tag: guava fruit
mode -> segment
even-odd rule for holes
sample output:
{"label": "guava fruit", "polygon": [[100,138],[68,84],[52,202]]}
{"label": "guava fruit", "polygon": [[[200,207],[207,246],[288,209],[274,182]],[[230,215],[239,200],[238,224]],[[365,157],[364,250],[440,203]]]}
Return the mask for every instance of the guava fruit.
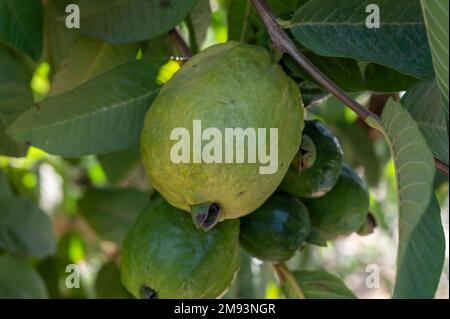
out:
{"label": "guava fruit", "polygon": [[343,162],[343,151],[341,146],[335,135],[321,122],[316,119],[311,121],[306,121],[301,144],[299,150],[283,180],[280,187],[283,191],[295,196],[313,198],[322,196],[332,189],[338,179]]}
{"label": "guava fruit", "polygon": [[276,262],[284,261],[291,258],[308,237],[310,232],[310,222],[307,209],[303,203],[298,199],[286,194],[274,194],[260,207],[252,213],[246,216],[241,218],[241,223],[240,242],[243,248],[251,255],[259,259]]}
{"label": "guava fruit", "polygon": [[362,179],[357,175],[355,171],[346,165],[343,165],[340,175],[336,184],[331,191],[322,197],[311,199],[304,199],[304,202],[307,207],[310,214],[311,224],[325,235],[330,240],[342,235],[347,235],[358,230],[366,221],[369,208],[369,196],[367,188]]}
{"label": "guava fruit", "polygon": [[[152,184],[171,205],[191,213],[195,224],[208,231],[216,221],[241,217],[257,209],[278,187],[299,147],[303,125],[303,108],[298,87],[271,58],[269,52],[262,48],[235,42],[229,42],[211,47],[193,57],[161,89],[146,116],[141,138],[141,146],[143,162]],[[227,134],[239,128],[249,135],[231,136],[227,145]],[[264,170],[276,167],[268,173]],[[270,129],[277,130],[277,139],[274,132]],[[266,129],[265,139],[262,130]],[[271,144],[269,136],[274,137]],[[238,153],[245,156],[239,158]],[[203,131],[198,129],[200,124]]]}
{"label": "guava fruit", "polygon": [[215,298],[221,295],[228,287],[233,280],[240,264],[239,227],[239,220],[224,221],[206,233],[193,225],[188,214],[168,204],[163,198],[159,196],[151,201],[148,207],[141,213],[125,239],[122,252],[121,271],[121,278],[124,285],[132,295],[138,298],[183,298],[187,299],[196,298]]}

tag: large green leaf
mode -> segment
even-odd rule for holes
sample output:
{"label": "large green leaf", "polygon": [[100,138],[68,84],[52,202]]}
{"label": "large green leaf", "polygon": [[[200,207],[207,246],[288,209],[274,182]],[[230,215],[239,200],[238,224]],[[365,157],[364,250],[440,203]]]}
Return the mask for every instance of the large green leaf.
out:
{"label": "large green leaf", "polygon": [[79,203],[79,211],[86,219],[90,225],[102,239],[111,241],[121,246],[124,238],[138,215],[149,202],[149,195],[143,192],[133,189],[121,189],[117,188],[97,189],[91,188],[86,191]]}
{"label": "large green leaf", "polygon": [[449,150],[448,115],[443,107],[443,103],[440,97],[440,91],[435,79],[430,79],[424,80],[410,88],[402,98],[402,103],[417,123],[420,129],[435,157],[446,163],[448,166],[449,160]]}
{"label": "large green leaf", "polygon": [[15,254],[25,256],[32,256],[37,258],[41,258],[53,254],[56,248],[56,242],[52,227],[52,224],[49,218],[33,201],[16,197],[2,197],[0,200],[0,247]]}
{"label": "large green leaf", "polygon": [[[304,55],[318,68],[343,90],[349,92],[358,92],[368,90],[376,92],[396,92],[408,89],[411,85],[420,80],[414,77],[402,74],[391,68],[379,64],[359,62],[353,59],[345,58],[325,57],[317,55],[311,52],[304,52]],[[285,56],[283,60],[295,76],[299,76],[310,81],[314,81],[291,57]]]}
{"label": "large green leaf", "polygon": [[40,58],[42,50],[42,11],[41,0],[28,0],[25,6],[22,0],[0,0],[0,41],[31,56],[34,60],[38,60]]}
{"label": "large green leaf", "polygon": [[380,9],[380,29],[370,29],[366,27],[366,6],[374,2],[370,0],[329,0],[325,1],[319,0],[311,0],[298,9],[288,26],[297,40],[302,44],[316,53],[325,56],[353,58],[357,60],[385,65],[393,68],[403,73],[419,77],[427,77],[433,74],[433,67],[421,10],[419,0],[381,0],[376,2]]}
{"label": "large green leaf", "polygon": [[0,298],[9,299],[43,299],[48,297],[45,285],[38,273],[21,259],[8,255],[2,255],[0,258]]}
{"label": "large green leaf", "polygon": [[353,292],[349,289],[341,279],[323,270],[304,270],[302,271],[294,271],[293,275],[304,294],[306,299],[355,299],[356,297]]}
{"label": "large green leaf", "polygon": [[120,64],[131,61],[136,59],[137,53],[139,48],[138,45],[112,45],[99,40],[86,38],[81,36],[76,39],[69,56],[64,62],[63,66],[54,76],[50,93],[56,95],[70,90],[92,78]]}
{"label": "large green leaf", "polygon": [[150,39],[163,34],[167,32],[183,20],[193,8],[198,0],[81,0],[79,4],[81,15],[81,26],[80,31],[89,36],[99,38],[112,43],[130,43]]}
{"label": "large green leaf", "polygon": [[153,60],[143,59],[123,64],[97,76],[72,90],[59,95],[48,98],[20,116],[8,129],[9,134],[18,141],[27,142],[40,148],[50,153],[71,157],[76,157],[87,154],[101,154],[121,150],[138,144],[145,114],[157,92],[159,88],[155,82],[157,71]]}
{"label": "large green leaf", "polygon": [[449,0],[420,0],[421,3],[430,45],[436,77],[439,87],[440,87],[443,100],[446,107],[447,116],[448,116],[449,94]]}
{"label": "large green leaf", "polygon": [[19,144],[6,135],[5,130],[7,125],[13,121],[17,116],[26,110],[32,105],[33,97],[29,86],[30,80],[29,74],[24,66],[19,62],[11,51],[5,46],[0,43],[0,155],[15,156],[23,156],[26,151],[26,147],[23,143]]}
{"label": "large green leaf", "polygon": [[[405,239],[400,237],[400,241],[406,243],[399,253],[396,283],[393,296],[395,298],[409,298],[414,299],[433,298],[439,283],[440,278],[445,258],[445,237],[440,215],[441,212],[436,198],[434,194],[425,214],[423,214],[419,222],[412,232],[409,238]],[[401,232],[400,236],[404,236],[406,234]]]}
{"label": "large green leaf", "polygon": [[[433,156],[417,124],[409,113],[402,105],[391,98],[386,104],[382,113],[380,129],[388,140],[392,150],[396,174],[399,215],[399,242],[397,259],[398,261],[398,273],[403,268],[402,263],[409,245],[413,244],[415,234],[414,233],[426,212],[432,198],[433,182],[435,174],[435,169]],[[424,279],[420,276],[414,278],[410,277],[406,278],[414,282],[404,283],[401,286],[412,285]],[[414,273],[422,273],[429,270],[426,268],[422,268]],[[368,122],[373,124],[376,128],[378,123],[373,123],[370,118]]]}

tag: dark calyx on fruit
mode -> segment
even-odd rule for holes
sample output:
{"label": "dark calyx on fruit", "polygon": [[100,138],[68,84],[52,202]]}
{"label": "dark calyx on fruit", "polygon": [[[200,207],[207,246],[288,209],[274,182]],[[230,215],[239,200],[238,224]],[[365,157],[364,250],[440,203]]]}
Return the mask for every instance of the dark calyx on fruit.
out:
{"label": "dark calyx on fruit", "polygon": [[316,119],[311,121],[305,121],[305,128],[303,132],[302,141],[297,155],[290,166],[288,171],[284,178],[280,188],[287,193],[299,197],[313,198],[325,195],[336,184],[343,162],[343,153],[341,145],[333,133],[323,124]]}

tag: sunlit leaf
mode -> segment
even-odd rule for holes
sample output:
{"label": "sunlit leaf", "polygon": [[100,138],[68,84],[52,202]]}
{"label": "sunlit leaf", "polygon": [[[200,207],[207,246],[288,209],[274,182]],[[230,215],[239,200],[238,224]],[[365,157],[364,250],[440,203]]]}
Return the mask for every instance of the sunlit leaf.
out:
{"label": "sunlit leaf", "polygon": [[121,150],[138,144],[145,114],[159,89],[155,82],[157,71],[152,60],[142,59],[123,64],[97,76],[72,90],[56,96],[48,98],[20,116],[8,129],[9,134],[18,141],[26,142],[42,149],[49,153],[70,157],[75,157],[88,154],[101,154]]}

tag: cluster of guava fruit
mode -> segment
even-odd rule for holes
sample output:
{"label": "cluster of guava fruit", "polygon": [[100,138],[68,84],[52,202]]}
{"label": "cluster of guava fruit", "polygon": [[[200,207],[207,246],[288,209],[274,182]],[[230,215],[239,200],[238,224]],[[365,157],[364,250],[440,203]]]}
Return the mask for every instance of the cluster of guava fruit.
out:
{"label": "cluster of guava fruit", "polygon": [[[288,77],[265,49],[236,42],[230,42],[209,48],[190,59],[162,88],[146,116],[141,141],[143,162],[153,186],[159,194],[139,217],[125,239],[122,256],[121,273],[123,284],[136,298],[218,298],[227,290],[239,269],[241,246],[254,257],[271,262],[281,262],[290,258],[304,245],[319,235],[327,241],[357,231],[366,221],[369,205],[369,197],[365,185],[355,172],[343,163],[342,148],[333,133],[318,120],[306,121],[298,86]],[[267,151],[276,145],[276,172],[261,175],[261,165],[267,165]],[[239,127],[247,134],[242,137],[235,136],[234,144],[220,141],[220,132]],[[261,133],[260,129],[277,129],[276,140],[268,135],[255,137],[247,128],[253,128],[254,132]],[[244,161],[234,152],[239,145],[249,152]],[[202,132],[195,132],[194,121],[209,129]],[[189,155],[175,154],[178,161],[173,158],[174,153],[184,151]],[[247,148],[252,137],[258,142]],[[174,152],[174,143],[180,144]]]}

